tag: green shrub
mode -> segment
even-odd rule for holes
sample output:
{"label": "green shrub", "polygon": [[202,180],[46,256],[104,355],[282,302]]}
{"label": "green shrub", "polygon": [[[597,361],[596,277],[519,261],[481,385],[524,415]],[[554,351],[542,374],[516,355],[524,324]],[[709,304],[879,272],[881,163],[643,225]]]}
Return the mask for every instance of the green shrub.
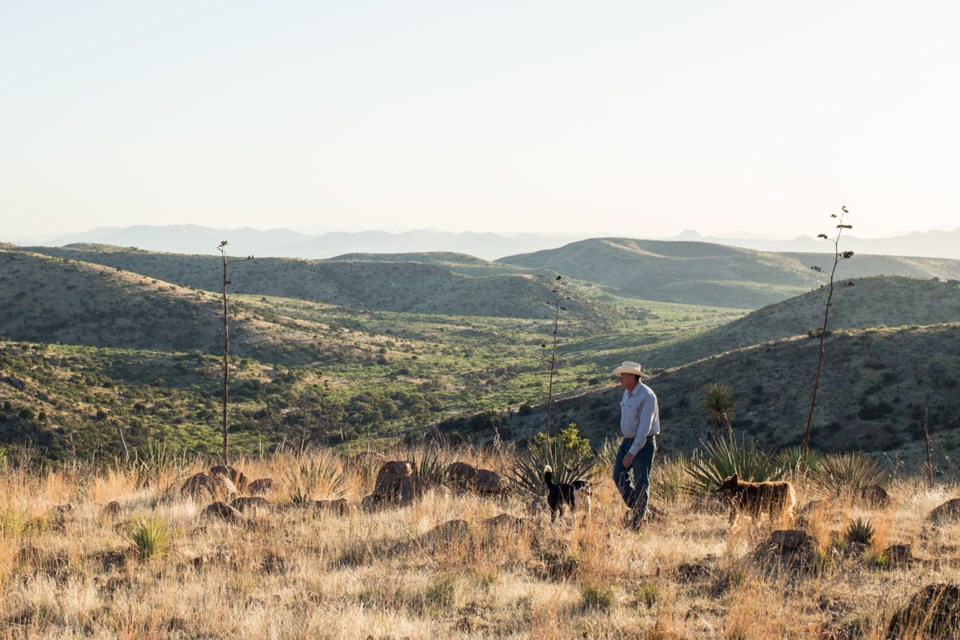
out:
{"label": "green shrub", "polygon": [[130,537],[138,557],[144,560],[164,554],[169,550],[170,542],[170,534],[168,526],[160,518],[152,517],[140,520],[132,529]]}
{"label": "green shrub", "polygon": [[615,593],[613,587],[608,584],[587,584],[582,587],[581,595],[583,608],[588,610],[607,611],[612,607],[615,601]]}
{"label": "green shrub", "polygon": [[302,505],[321,496],[331,499],[343,498],[345,494],[345,482],[342,470],[338,460],[332,454],[322,453],[306,461],[302,461],[286,474],[289,488],[289,497],[294,504]]}
{"label": "green shrub", "polygon": [[814,472],[821,462],[822,457],[816,450],[809,449],[805,460],[801,446],[793,446],[782,450],[775,455],[775,463],[783,470],[785,474],[796,480],[805,475]]}
{"label": "green shrub", "polygon": [[872,543],[876,531],[870,521],[865,521],[859,517],[854,521],[850,522],[845,531],[844,538],[848,543],[858,543],[868,545]]}
{"label": "green shrub", "polygon": [[544,494],[544,484],[543,475],[544,467],[549,465],[554,470],[554,483],[569,483],[579,479],[590,481],[596,476],[597,470],[588,439],[580,437],[576,423],[572,423],[556,436],[550,437],[543,433],[538,434],[527,450],[520,455],[509,473],[510,478],[517,487],[535,496]]}
{"label": "green shrub", "polygon": [[831,454],[824,457],[813,473],[813,477],[816,483],[823,488],[839,495],[845,490],[857,492],[867,486],[882,483],[886,476],[874,459],[860,452],[849,452],[840,454]]}
{"label": "green shrub", "polygon": [[706,443],[702,453],[691,458],[685,469],[689,479],[685,486],[686,491],[695,495],[703,495],[715,491],[726,478],[737,473],[742,480],[751,481],[761,481],[776,480],[783,477],[784,471],[775,460],[758,448],[756,441],[732,438]]}

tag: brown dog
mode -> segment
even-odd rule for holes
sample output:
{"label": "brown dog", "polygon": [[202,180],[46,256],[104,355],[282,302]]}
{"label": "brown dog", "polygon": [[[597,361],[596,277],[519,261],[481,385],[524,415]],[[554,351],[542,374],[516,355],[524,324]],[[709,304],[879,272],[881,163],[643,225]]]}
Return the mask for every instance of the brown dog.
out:
{"label": "brown dog", "polygon": [[778,522],[785,514],[788,520],[792,520],[796,499],[792,484],[786,481],[766,482],[753,482],[741,481],[736,473],[722,482],[716,493],[720,497],[729,501],[731,505],[730,518],[730,525],[734,524],[740,512],[744,511],[757,520],[763,511],[767,512],[771,522]]}

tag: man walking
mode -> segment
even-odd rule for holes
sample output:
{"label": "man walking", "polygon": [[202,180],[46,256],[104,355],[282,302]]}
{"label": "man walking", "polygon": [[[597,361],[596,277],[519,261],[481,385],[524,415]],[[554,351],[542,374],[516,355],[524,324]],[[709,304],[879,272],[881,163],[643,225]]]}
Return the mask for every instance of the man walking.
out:
{"label": "man walking", "polygon": [[[646,516],[649,498],[649,477],[656,448],[656,437],[660,432],[658,405],[656,396],[650,388],[641,382],[641,365],[635,362],[625,361],[612,372],[619,376],[624,391],[620,405],[621,409],[620,429],[623,439],[617,453],[613,473],[613,479],[625,503],[632,512],[627,515],[632,517],[632,528],[638,528]],[[631,470],[633,474],[632,481],[630,476]]]}

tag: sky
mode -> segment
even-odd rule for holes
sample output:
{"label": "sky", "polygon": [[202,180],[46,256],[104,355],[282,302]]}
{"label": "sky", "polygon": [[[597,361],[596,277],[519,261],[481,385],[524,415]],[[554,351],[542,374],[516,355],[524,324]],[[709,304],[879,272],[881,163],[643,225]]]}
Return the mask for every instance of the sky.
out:
{"label": "sky", "polygon": [[771,237],[817,235],[844,204],[855,235],[866,238],[960,227],[960,84],[955,77],[960,54],[960,3],[823,0],[639,1],[393,1],[44,1],[0,0],[0,239],[81,232],[95,227],[185,223],[224,228],[363,229],[589,233],[662,238],[691,228],[706,235],[738,232]]}

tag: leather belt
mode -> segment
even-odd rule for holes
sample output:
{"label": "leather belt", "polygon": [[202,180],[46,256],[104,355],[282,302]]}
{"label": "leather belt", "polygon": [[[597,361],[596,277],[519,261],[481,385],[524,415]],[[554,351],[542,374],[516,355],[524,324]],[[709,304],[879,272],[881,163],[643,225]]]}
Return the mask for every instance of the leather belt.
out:
{"label": "leather belt", "polygon": [[[647,435],[646,440],[649,441],[653,440],[659,434],[652,434],[648,436]],[[624,440],[632,442],[635,438],[636,437],[623,437]]]}

